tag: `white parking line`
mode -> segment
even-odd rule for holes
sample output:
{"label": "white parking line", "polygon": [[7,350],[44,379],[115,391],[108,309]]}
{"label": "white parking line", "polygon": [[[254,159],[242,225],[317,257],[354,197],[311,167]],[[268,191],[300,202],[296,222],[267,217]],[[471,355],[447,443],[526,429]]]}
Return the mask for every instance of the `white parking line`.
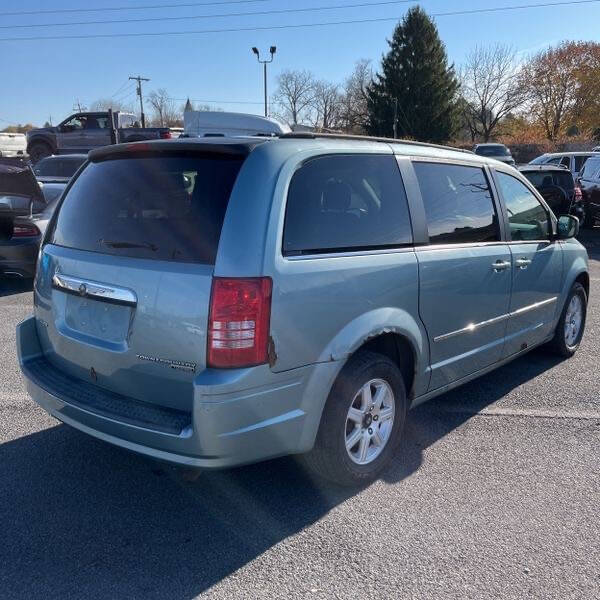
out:
{"label": "white parking line", "polygon": [[436,407],[436,411],[449,413],[462,414],[471,414],[475,416],[508,417],[533,418],[556,419],[589,420],[600,420],[600,413],[590,412],[560,412],[548,410],[522,409],[494,408],[487,408],[477,412],[470,410],[466,407],[454,406],[449,406],[441,408]]}

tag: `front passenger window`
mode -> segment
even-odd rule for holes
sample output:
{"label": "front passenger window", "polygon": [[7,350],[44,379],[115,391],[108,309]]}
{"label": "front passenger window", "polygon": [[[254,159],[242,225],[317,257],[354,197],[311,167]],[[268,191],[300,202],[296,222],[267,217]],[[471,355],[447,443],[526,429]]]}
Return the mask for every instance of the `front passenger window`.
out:
{"label": "front passenger window", "polygon": [[509,219],[511,237],[512,241],[523,241],[548,239],[550,231],[550,222],[548,213],[539,201],[533,194],[521,181],[510,175],[501,172],[497,172],[498,181],[507,210]]}

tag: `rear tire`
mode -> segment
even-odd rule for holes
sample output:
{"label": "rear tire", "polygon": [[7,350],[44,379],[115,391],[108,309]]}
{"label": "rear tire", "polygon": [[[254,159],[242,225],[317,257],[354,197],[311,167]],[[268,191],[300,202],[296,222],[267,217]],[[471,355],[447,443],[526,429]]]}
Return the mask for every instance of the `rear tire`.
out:
{"label": "rear tire", "polygon": [[319,476],[344,486],[363,486],[375,480],[390,461],[399,444],[406,419],[407,407],[406,391],[402,375],[395,363],[385,356],[371,352],[359,352],[350,359],[338,376],[331,390],[324,409],[314,449],[302,457],[308,468]]}
{"label": "rear tire", "polygon": [[47,143],[43,142],[34,142],[30,147],[28,152],[32,163],[35,164],[41,159],[52,155],[52,149]]}
{"label": "rear tire", "polygon": [[575,282],[572,287],[567,298],[560,318],[558,322],[554,337],[550,344],[550,348],[558,355],[567,358],[572,357],[578,349],[585,330],[587,307],[587,295],[583,286],[579,283]]}

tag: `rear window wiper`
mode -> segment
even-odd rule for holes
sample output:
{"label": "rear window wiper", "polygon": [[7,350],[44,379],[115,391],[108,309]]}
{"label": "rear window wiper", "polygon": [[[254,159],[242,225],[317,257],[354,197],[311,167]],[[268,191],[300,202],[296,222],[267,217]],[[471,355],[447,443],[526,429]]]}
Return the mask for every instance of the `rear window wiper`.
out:
{"label": "rear window wiper", "polygon": [[151,250],[152,252],[156,252],[159,248],[157,246],[151,243],[142,242],[120,241],[116,241],[101,239],[100,242],[103,245],[113,248],[120,249],[143,248]]}

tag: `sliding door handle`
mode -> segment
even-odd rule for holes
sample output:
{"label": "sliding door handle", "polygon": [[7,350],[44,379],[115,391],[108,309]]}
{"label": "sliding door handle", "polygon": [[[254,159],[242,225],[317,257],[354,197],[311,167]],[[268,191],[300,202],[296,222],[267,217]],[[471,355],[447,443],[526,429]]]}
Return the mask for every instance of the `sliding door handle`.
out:
{"label": "sliding door handle", "polygon": [[532,260],[527,258],[519,258],[515,260],[515,265],[520,269],[527,269],[527,268],[532,262]]}
{"label": "sliding door handle", "polygon": [[498,260],[492,264],[492,267],[495,272],[500,272],[510,268],[511,264],[510,261],[506,261]]}

